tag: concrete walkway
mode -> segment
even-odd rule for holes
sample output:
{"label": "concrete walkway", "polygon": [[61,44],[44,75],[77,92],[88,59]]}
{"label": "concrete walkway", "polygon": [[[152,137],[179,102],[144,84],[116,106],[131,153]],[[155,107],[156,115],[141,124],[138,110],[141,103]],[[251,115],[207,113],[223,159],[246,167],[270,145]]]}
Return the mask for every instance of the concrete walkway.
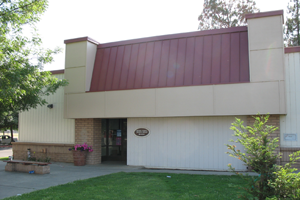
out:
{"label": "concrete walkway", "polygon": [[13,156],[12,155],[12,147],[10,146],[0,146],[0,158],[3,157]]}
{"label": "concrete walkway", "polygon": [[6,163],[1,161],[0,162],[0,199],[11,196],[15,196],[21,194],[28,193],[37,190],[44,189],[49,187],[58,185],[63,184],[77,180],[84,179],[120,172],[147,172],[170,173],[199,174],[210,175],[234,175],[230,172],[199,171],[175,170],[150,169],[146,169],[142,167],[127,166],[125,163],[115,162],[105,162],[102,164],[97,165],[75,166],[71,163],[54,163],[50,165],[51,173],[42,175],[17,172],[8,172],[4,171]]}

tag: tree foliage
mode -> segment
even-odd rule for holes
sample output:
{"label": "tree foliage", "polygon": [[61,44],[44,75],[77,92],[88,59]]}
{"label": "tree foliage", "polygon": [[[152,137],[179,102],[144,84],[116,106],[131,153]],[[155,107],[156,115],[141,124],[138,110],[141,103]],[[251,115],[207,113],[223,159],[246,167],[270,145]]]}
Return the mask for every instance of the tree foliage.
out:
{"label": "tree foliage", "polygon": [[[259,199],[266,199],[267,197],[271,197],[274,193],[274,188],[268,185],[269,181],[275,179],[274,172],[276,171],[275,164],[280,155],[273,153],[278,145],[278,138],[270,139],[267,137],[272,133],[279,128],[274,126],[270,126],[266,125],[268,120],[269,116],[260,116],[258,115],[254,117],[256,122],[251,126],[244,126],[242,121],[238,119],[231,125],[233,125],[230,129],[234,131],[234,136],[237,136],[237,141],[231,141],[242,144],[245,149],[245,153],[237,149],[235,145],[227,145],[228,149],[232,151],[226,153],[231,156],[237,158],[253,169],[256,172],[260,175],[258,177],[244,178],[249,182],[248,187],[244,188],[248,193],[255,197]],[[234,167],[230,165],[229,166],[231,170],[235,171]],[[238,174],[243,178],[245,177],[241,174]],[[246,200],[247,198],[245,195],[244,197]]]}
{"label": "tree foliage", "polygon": [[285,34],[284,38],[287,46],[300,46],[300,27],[299,23],[300,11],[300,1],[298,0],[291,0],[288,5],[287,8],[287,19],[285,25]]}
{"label": "tree foliage", "polygon": [[292,164],[295,164],[297,160],[300,160],[300,151],[298,151],[291,154],[289,155],[290,159],[289,163],[288,163],[283,166],[278,166],[278,170],[274,173],[276,178],[272,180],[270,180],[269,185],[275,189],[275,193],[273,197],[269,199],[300,199],[300,172],[296,173],[294,172],[298,170],[296,168],[292,168]]}
{"label": "tree foliage", "polygon": [[250,13],[259,12],[259,8],[256,8],[256,4],[254,0],[204,0],[203,8],[202,12],[198,18],[199,24],[198,29],[201,30],[217,29],[233,27],[246,25],[245,19],[245,15]]}
{"label": "tree foliage", "polygon": [[[37,33],[35,25],[39,20],[41,15],[46,9],[48,5],[48,0],[2,0],[0,3],[0,86],[0,122],[3,126],[3,123],[13,121],[16,113],[27,110],[31,108],[35,108],[39,105],[43,105],[47,103],[43,97],[43,96],[53,94],[59,87],[67,84],[67,80],[59,80],[52,76],[50,72],[42,72],[42,64],[51,63],[53,59],[52,55],[59,52],[60,50],[43,49],[41,46],[42,42]],[[25,28],[32,31],[32,36],[25,36],[23,32]]]}
{"label": "tree foliage", "polygon": [[[290,162],[283,167],[275,164],[281,157],[281,155],[275,153],[275,149],[279,146],[278,142],[279,142],[278,138],[270,139],[269,135],[279,128],[271,125],[267,125],[269,115],[264,116],[256,115],[254,124],[251,126],[244,126],[242,121],[238,119],[233,123],[231,128],[234,132],[234,136],[238,137],[236,141],[231,140],[231,142],[239,143],[243,145],[245,153],[238,149],[237,150],[235,145],[227,145],[228,149],[231,151],[226,153],[240,160],[245,163],[248,167],[251,167],[252,171],[257,172],[259,176],[249,177],[248,175],[244,176],[243,174],[236,172],[233,166],[229,163],[229,168],[247,182],[248,182],[248,186],[242,189],[249,193],[251,199],[280,199],[284,198],[293,199],[300,199],[300,173],[297,174],[293,173],[297,169],[291,169],[291,165],[300,159],[300,151],[294,153],[290,155]],[[242,199],[249,199],[249,196],[243,195]]]}

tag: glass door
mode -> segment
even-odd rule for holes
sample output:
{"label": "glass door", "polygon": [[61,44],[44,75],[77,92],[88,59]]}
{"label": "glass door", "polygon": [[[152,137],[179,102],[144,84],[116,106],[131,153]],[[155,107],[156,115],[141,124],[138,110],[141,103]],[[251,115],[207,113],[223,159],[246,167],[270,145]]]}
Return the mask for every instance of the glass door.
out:
{"label": "glass door", "polygon": [[103,119],[102,122],[102,135],[101,139],[102,147],[102,153],[101,151],[103,161],[107,160],[118,161],[126,161],[127,155],[127,119]]}

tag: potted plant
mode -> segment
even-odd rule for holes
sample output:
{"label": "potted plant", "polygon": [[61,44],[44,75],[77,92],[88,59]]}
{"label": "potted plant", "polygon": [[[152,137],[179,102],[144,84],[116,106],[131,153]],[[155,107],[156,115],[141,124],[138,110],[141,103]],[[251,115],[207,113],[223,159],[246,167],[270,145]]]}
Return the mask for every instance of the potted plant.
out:
{"label": "potted plant", "polygon": [[73,146],[75,147],[69,148],[70,149],[68,150],[73,152],[73,157],[75,167],[76,166],[84,166],[86,163],[86,158],[87,152],[91,152],[93,151],[92,146],[88,146],[85,142],[84,144],[77,144]]}

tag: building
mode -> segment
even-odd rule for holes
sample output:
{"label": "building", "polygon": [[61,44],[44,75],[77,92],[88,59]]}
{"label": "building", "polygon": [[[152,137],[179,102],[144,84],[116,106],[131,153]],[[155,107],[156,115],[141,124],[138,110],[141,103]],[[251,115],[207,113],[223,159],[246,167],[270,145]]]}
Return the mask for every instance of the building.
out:
{"label": "building", "polygon": [[20,134],[19,142],[13,144],[14,156],[18,159],[25,158],[28,147],[39,156],[49,156],[53,161],[72,162],[72,154],[67,150],[72,145],[85,142],[93,146],[94,152],[88,154],[87,164],[98,164],[106,160],[123,160],[130,165],[160,168],[210,170],[228,170],[227,164],[231,163],[238,170],[247,170],[242,162],[225,154],[230,139],[233,133],[229,128],[236,117],[241,118],[248,125],[254,121],[251,116],[258,113],[271,115],[269,123],[281,128],[271,136],[280,138],[280,147],[276,150],[284,153],[281,163],[285,162],[289,153],[300,149],[299,133],[297,124],[300,119],[298,100],[300,94],[297,77],[299,73],[299,48],[284,48],[283,39],[283,10],[246,15],[248,26],[168,35],[102,44],[88,37],[66,40],[66,54],[65,69],[52,72],[56,77],[69,79],[69,85],[59,90],[55,95],[47,97],[47,101],[54,106],[51,110],[46,106],[20,114],[19,130]]}

